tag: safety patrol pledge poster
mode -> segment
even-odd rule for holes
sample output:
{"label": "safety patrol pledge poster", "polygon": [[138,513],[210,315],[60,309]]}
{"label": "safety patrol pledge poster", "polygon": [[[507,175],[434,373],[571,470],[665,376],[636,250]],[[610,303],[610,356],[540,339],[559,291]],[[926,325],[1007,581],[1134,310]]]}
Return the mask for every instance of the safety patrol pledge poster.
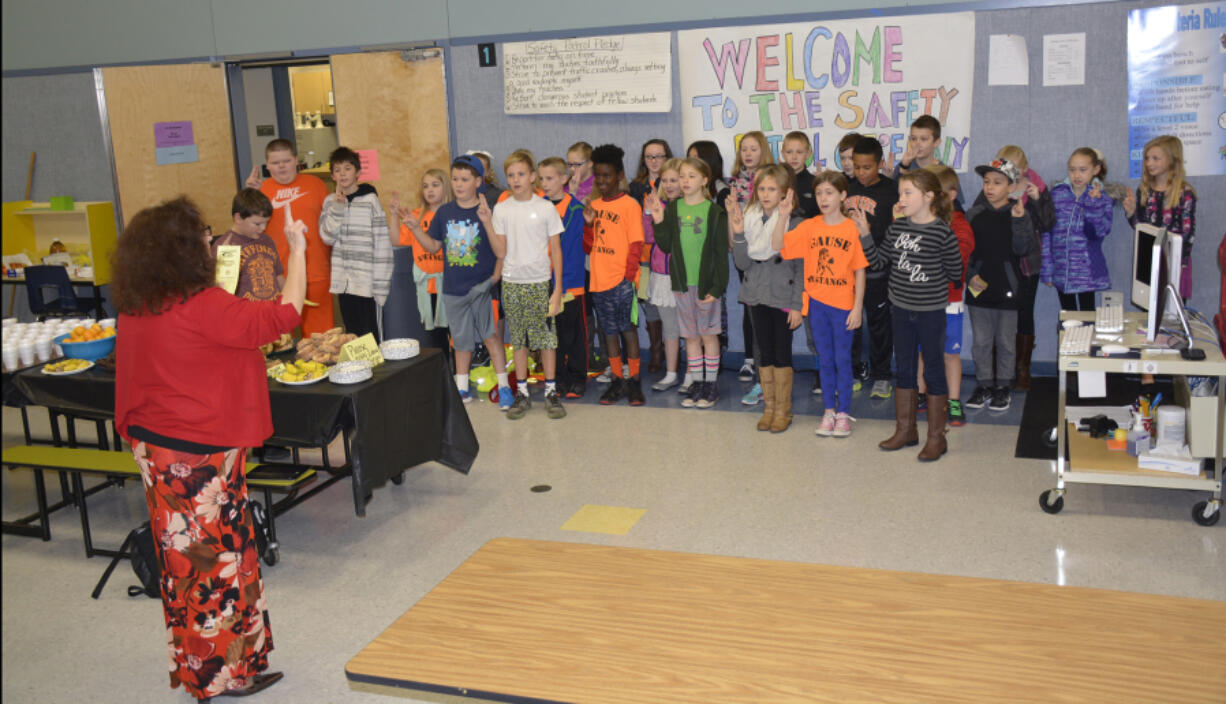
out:
{"label": "safety patrol pledge poster", "polygon": [[764,131],[776,157],[784,135],[796,129],[805,132],[814,144],[819,167],[838,168],[837,141],[850,130],[880,138],[886,151],[900,158],[905,150],[909,124],[921,114],[935,115],[943,126],[937,157],[960,172],[968,168],[974,61],[975,21],[973,12],[688,30],[677,32],[684,136],[687,143],[706,138],[719,144],[727,165],[732,166],[734,140],[749,131]]}
{"label": "safety patrol pledge poster", "polygon": [[1177,136],[1183,142],[1186,171],[1189,176],[1226,175],[1226,2],[1211,2],[1199,4],[1145,8],[1129,12],[1128,42],[1130,178],[1141,177],[1144,145],[1152,138],[1167,134]]}

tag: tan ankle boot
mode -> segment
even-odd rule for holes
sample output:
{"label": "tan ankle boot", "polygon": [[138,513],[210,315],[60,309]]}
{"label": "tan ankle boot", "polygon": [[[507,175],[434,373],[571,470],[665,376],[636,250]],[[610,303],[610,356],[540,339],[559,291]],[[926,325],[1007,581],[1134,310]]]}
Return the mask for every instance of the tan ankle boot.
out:
{"label": "tan ankle boot", "polygon": [[947,451],[947,442],[945,437],[948,400],[948,395],[934,395],[930,394],[927,396],[928,402],[928,430],[926,442],[918,457],[920,461],[929,462],[937,460]]}
{"label": "tan ankle boot", "polygon": [[896,412],[896,430],[890,438],[879,443],[880,448],[887,451],[894,451],[906,446],[914,446],[918,444],[918,435],[916,421],[918,393],[917,389],[907,389],[895,388],[894,392]]}
{"label": "tan ankle boot", "polygon": [[791,402],[794,374],[794,369],[790,367],[775,367],[774,374],[775,406],[774,418],[770,426],[771,433],[779,433],[785,431],[790,425],[792,421]]}
{"label": "tan ankle boot", "polygon": [[774,367],[763,366],[759,368],[760,382],[762,391],[763,413],[756,426],[758,431],[766,431],[771,429],[771,425],[775,414],[776,402],[774,380],[778,370]]}

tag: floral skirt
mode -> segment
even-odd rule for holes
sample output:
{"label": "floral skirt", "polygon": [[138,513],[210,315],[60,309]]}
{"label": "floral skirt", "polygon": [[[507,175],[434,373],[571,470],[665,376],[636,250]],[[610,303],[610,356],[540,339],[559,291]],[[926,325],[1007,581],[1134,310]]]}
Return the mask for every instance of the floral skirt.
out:
{"label": "floral skirt", "polygon": [[161,571],[161,591],[168,634],[170,687],[182,686],[196,698],[216,696],[225,690],[245,687],[248,679],[268,668],[267,656],[273,647],[244,475],[245,450],[233,449],[212,454],[191,454],[136,441],[133,452],[142,474]]}

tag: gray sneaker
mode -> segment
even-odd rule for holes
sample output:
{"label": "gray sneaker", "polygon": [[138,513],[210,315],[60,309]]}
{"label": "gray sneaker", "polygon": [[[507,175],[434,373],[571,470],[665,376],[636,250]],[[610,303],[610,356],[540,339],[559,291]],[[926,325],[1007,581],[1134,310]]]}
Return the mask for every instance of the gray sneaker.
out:
{"label": "gray sneaker", "polygon": [[892,390],[892,384],[887,380],[881,379],[874,382],[871,389],[870,396],[872,398],[877,398],[886,399],[890,398]]}
{"label": "gray sneaker", "polygon": [[513,420],[522,418],[531,407],[531,402],[529,396],[525,394],[517,394],[511,406],[506,412],[506,417]]}
{"label": "gray sneaker", "polygon": [[566,411],[562,404],[556,391],[551,391],[545,395],[544,405],[547,416],[551,419],[559,419],[566,416]]}

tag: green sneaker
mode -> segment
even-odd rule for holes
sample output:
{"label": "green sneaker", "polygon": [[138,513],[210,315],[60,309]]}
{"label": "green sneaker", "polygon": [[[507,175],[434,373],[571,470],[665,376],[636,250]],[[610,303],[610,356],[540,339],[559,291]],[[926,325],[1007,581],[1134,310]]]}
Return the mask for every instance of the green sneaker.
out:
{"label": "green sneaker", "polygon": [[517,394],[513,402],[506,412],[506,418],[513,420],[522,418],[531,407],[531,402],[528,394]]}
{"label": "green sneaker", "polygon": [[949,406],[948,419],[951,426],[964,426],[967,422],[966,417],[963,411],[961,402],[957,400],[949,400]]}

